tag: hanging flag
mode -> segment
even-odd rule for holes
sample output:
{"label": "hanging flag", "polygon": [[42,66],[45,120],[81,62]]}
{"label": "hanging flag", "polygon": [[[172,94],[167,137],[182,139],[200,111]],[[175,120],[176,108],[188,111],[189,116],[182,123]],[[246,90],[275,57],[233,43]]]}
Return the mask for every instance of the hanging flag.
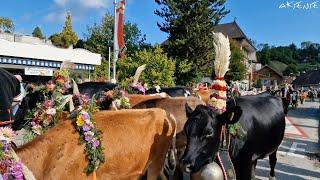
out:
{"label": "hanging flag", "polygon": [[115,39],[116,43],[115,43],[117,47],[115,48],[120,51],[118,51],[118,57],[121,58],[123,57],[126,49],[125,45],[124,36],[124,18],[125,4],[125,0],[121,0],[118,4],[116,10],[116,24],[115,28],[116,33],[116,37]]}

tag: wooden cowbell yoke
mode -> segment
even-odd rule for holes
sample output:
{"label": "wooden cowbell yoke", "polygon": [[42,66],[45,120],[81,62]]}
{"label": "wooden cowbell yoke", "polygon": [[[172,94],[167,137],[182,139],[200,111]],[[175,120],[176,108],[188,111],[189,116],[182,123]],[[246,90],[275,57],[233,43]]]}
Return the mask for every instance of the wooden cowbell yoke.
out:
{"label": "wooden cowbell yoke", "polygon": [[[229,70],[230,58],[231,55],[229,39],[221,33],[213,33],[213,42],[215,49],[215,54],[214,69],[216,77],[213,81],[211,88],[212,93],[209,100],[208,105],[212,110],[218,114],[221,114],[226,111],[227,91],[227,84],[224,79],[225,74]],[[234,168],[229,155],[229,147],[230,137],[225,124],[222,128],[220,139],[222,143],[221,144],[219,150],[217,154],[217,158],[222,169],[224,176],[226,180],[236,179],[236,176]]]}

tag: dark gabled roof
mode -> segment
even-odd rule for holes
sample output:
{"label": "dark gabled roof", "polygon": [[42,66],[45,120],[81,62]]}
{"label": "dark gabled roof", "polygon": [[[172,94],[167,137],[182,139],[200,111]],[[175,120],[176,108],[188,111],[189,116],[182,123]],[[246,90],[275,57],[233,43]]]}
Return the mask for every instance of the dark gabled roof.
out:
{"label": "dark gabled roof", "polygon": [[220,32],[229,37],[229,38],[236,39],[246,39],[253,48],[256,49],[255,47],[250,40],[245,34],[240,27],[236,22],[237,21],[234,21],[230,23],[220,24],[219,24],[214,27],[214,29],[216,32]]}
{"label": "dark gabled roof", "polygon": [[273,71],[278,75],[281,77],[283,77],[282,73],[279,72],[267,65],[263,66],[260,70],[256,71],[257,73],[265,68],[268,68]]}
{"label": "dark gabled roof", "polygon": [[320,83],[320,70],[312,70],[314,71],[309,71],[303,74],[302,74],[296,78],[293,82],[294,85],[315,85]]}
{"label": "dark gabled roof", "polygon": [[233,22],[229,23],[215,25],[214,29],[216,32],[220,32],[227,36],[231,38],[236,39],[246,38],[246,36],[238,25],[234,20]]}

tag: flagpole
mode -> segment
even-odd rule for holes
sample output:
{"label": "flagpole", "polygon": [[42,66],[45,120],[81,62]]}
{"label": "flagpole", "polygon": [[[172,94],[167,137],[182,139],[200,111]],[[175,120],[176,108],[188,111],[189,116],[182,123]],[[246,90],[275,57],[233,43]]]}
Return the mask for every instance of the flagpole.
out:
{"label": "flagpole", "polygon": [[110,68],[111,64],[111,47],[108,48],[109,52],[108,50],[109,53],[108,58],[108,81],[112,80],[111,79],[111,71],[110,73],[111,69],[111,66]]}
{"label": "flagpole", "polygon": [[118,51],[119,51],[117,47],[116,41],[117,35],[116,29],[117,23],[116,25],[117,19],[117,11],[116,13],[117,5],[117,0],[114,0],[114,41],[113,56],[113,79],[116,83],[116,64],[118,56]]}

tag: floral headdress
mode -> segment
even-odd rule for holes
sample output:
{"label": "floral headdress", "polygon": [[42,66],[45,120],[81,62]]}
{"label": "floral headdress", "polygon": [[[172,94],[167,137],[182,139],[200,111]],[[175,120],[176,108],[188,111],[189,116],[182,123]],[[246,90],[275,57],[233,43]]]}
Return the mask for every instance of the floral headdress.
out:
{"label": "floral headdress", "polygon": [[227,89],[227,85],[224,79],[224,76],[229,69],[231,51],[230,50],[230,45],[228,37],[226,37],[221,33],[213,33],[213,37],[215,50],[215,60],[214,64],[215,68],[214,67],[216,77],[215,78],[213,82],[211,87],[212,91],[208,105],[211,109],[220,114],[226,111]]}

